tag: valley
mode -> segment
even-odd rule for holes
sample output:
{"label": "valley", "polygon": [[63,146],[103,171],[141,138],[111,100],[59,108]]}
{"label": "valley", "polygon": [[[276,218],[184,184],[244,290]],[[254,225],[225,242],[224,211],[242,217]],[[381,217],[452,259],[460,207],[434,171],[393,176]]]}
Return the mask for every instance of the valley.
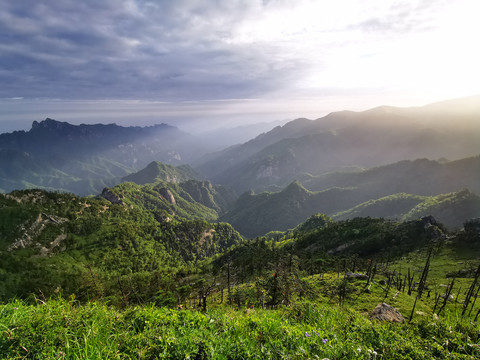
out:
{"label": "valley", "polygon": [[[387,358],[395,359],[454,358],[475,359],[480,353],[479,303],[480,209],[480,149],[478,143],[479,106],[464,110],[459,100],[417,108],[382,107],[362,112],[338,112],[316,120],[298,119],[278,126],[242,144],[232,144],[220,151],[204,144],[197,137],[165,124],[142,128],[111,125],[74,125],[50,119],[34,123],[30,131],[0,134],[0,352],[6,359],[25,358],[166,358],[224,359],[245,358]],[[373,309],[385,302],[404,315],[397,323],[374,319]],[[465,125],[453,131],[452,118]]]}

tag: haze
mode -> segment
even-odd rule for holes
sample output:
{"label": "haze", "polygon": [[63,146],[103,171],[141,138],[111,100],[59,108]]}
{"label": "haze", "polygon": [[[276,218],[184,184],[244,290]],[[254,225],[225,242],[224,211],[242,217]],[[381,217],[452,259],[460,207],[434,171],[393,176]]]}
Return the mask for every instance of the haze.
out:
{"label": "haze", "polygon": [[0,2],[0,132],[30,128],[31,122],[49,117],[73,123],[117,123],[123,125],[143,125],[165,122],[187,130],[195,130],[301,117],[317,118],[337,109],[362,110],[378,105],[415,106],[445,99],[480,94],[480,51],[474,38],[480,33],[480,3],[474,0],[386,1],[362,1],[344,0],[325,2],[311,0],[161,1],[126,0],[79,1],[69,0],[42,2],[31,0],[8,0]]}

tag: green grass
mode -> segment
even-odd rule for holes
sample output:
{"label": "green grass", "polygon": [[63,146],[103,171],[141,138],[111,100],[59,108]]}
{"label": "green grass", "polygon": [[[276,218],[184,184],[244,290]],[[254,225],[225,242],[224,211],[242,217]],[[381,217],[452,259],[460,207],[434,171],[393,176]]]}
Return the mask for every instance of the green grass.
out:
{"label": "green grass", "polygon": [[[224,304],[211,308],[206,314],[193,310],[158,308],[150,305],[131,307],[121,310],[102,303],[92,302],[81,305],[73,299],[40,301],[32,305],[16,300],[0,306],[0,351],[3,359],[318,359],[474,359],[480,357],[480,326],[469,319],[461,319],[458,313],[450,312],[439,318],[428,316],[418,316],[410,323],[396,324],[380,323],[348,305],[340,307],[327,302],[317,303],[304,300],[271,310],[252,307],[237,309]],[[329,274],[330,281],[336,276]]]}

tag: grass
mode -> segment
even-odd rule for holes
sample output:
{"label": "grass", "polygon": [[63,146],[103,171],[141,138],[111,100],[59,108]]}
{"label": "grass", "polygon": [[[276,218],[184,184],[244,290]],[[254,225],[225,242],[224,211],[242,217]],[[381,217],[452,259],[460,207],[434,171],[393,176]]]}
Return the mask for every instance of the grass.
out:
{"label": "grass", "polygon": [[428,359],[474,359],[480,357],[480,326],[469,319],[461,319],[458,313],[448,312],[442,317],[418,316],[410,323],[397,324],[379,323],[347,304],[341,307],[326,303],[315,303],[304,300],[272,310],[251,308],[235,309],[226,305],[218,306],[204,313],[194,310],[183,310],[142,306],[132,307],[121,310],[98,302],[80,304],[74,300],[57,299],[30,305],[20,301],[15,301],[0,306],[0,351],[3,359],[318,359]]}

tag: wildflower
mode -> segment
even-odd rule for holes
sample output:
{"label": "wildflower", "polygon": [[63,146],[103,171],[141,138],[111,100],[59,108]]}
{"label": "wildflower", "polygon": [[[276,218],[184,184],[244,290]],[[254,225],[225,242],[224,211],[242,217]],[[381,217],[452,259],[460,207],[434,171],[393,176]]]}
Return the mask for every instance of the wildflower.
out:
{"label": "wildflower", "polygon": [[329,341],[327,339],[323,338],[322,339],[323,344],[327,343]]}
{"label": "wildflower", "polygon": [[305,332],[305,336],[308,337],[312,336],[307,332]]}

